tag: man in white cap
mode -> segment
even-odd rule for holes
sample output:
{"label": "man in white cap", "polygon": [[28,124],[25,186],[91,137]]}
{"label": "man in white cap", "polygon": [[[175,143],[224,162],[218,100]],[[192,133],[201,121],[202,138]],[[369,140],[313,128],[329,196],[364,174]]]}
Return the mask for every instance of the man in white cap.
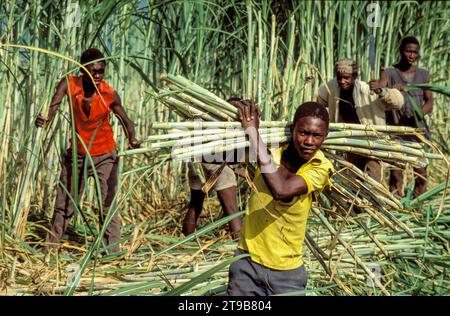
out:
{"label": "man in white cap", "polygon": [[[317,98],[317,102],[328,108],[330,116],[330,122],[352,123],[370,125],[386,125],[386,111],[396,109],[400,109],[404,103],[404,99],[401,93],[395,89],[382,88],[378,80],[371,80],[368,85],[366,82],[357,79],[358,75],[358,66],[356,62],[347,58],[337,62],[335,65],[335,78],[320,86]],[[347,153],[347,160],[362,170],[366,171],[370,177],[380,182],[382,178],[381,166],[379,161],[351,153]]]}

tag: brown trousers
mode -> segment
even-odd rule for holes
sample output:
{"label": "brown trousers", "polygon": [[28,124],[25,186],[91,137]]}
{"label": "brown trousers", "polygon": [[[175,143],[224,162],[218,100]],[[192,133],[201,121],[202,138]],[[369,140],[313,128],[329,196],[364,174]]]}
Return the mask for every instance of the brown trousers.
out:
{"label": "brown trousers", "polygon": [[357,167],[361,170],[366,172],[370,177],[377,181],[381,183],[382,178],[382,174],[381,165],[379,161],[369,158],[352,153],[347,153],[347,161],[348,161]]}
{"label": "brown trousers", "polygon": [[[74,206],[71,199],[62,186],[63,185],[73,198],[75,192],[72,186],[72,153],[70,148],[66,153],[60,176],[61,185],[58,184],[56,202],[50,228],[51,233],[47,235],[47,242],[52,243],[59,243],[62,236],[66,230],[71,219],[74,213]],[[100,224],[102,225],[104,219],[107,215],[116,192],[118,167],[119,158],[115,150],[113,152],[98,156],[92,157],[95,169],[99,179],[101,192],[103,210],[103,214],[100,214]],[[103,241],[107,246],[120,240],[120,230],[121,222],[117,213],[112,219],[103,236]],[[84,188],[85,180],[83,176],[84,164],[88,162],[83,156],[78,155],[77,161],[78,177],[78,202]],[[110,252],[118,252],[120,246],[116,245],[109,249]],[[93,175],[93,170],[91,164],[89,163],[88,170],[88,177]]]}

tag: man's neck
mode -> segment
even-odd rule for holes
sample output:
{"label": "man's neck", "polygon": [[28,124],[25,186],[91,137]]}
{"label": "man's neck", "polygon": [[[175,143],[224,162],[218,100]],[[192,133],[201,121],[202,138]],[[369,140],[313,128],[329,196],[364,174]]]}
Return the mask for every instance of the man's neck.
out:
{"label": "man's neck", "polygon": [[281,163],[290,171],[295,173],[301,166],[307,162],[306,160],[299,156],[299,155],[293,144],[291,142],[283,153],[281,159]]}
{"label": "man's neck", "polygon": [[354,86],[353,86],[348,90],[342,90],[341,88],[339,98],[348,102],[354,105],[353,94]]}
{"label": "man's neck", "polygon": [[83,86],[84,96],[86,97],[90,97],[94,94],[96,90],[94,86],[91,82],[87,82],[84,80],[82,80]]}
{"label": "man's neck", "polygon": [[401,72],[406,72],[415,70],[415,66],[402,59],[396,66]]}
{"label": "man's neck", "polygon": [[353,92],[354,87],[353,85],[350,89],[346,90],[341,89],[340,92],[341,95],[346,95],[351,96]]}

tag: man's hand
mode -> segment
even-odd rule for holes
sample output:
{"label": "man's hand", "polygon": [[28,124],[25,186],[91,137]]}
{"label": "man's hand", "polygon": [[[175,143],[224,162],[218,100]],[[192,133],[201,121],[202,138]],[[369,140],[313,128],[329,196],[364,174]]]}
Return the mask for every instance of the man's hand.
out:
{"label": "man's hand", "polygon": [[382,91],[382,86],[379,80],[370,80],[369,83],[370,90],[375,92],[376,94],[380,94]]}
{"label": "man's hand", "polygon": [[48,125],[48,119],[45,117],[44,117],[40,112],[35,121],[35,126],[39,128],[46,128]]}
{"label": "man's hand", "polygon": [[130,139],[129,140],[129,149],[141,148],[140,147],[140,146],[142,142],[138,141],[136,138],[132,138]]}
{"label": "man's hand", "polygon": [[244,178],[246,177],[246,174],[248,174],[247,170],[243,168],[234,168],[233,170],[235,174]]}
{"label": "man's hand", "polygon": [[396,83],[393,87],[393,88],[398,90],[402,92],[405,92],[402,87],[403,87],[403,84],[399,83]]}
{"label": "man's hand", "polygon": [[254,102],[249,100],[242,100],[238,101],[235,101],[229,102],[238,108],[239,113],[239,117],[241,120],[242,127],[243,127],[245,131],[247,128],[252,127],[258,129],[259,127],[259,117],[260,113],[258,108]]}

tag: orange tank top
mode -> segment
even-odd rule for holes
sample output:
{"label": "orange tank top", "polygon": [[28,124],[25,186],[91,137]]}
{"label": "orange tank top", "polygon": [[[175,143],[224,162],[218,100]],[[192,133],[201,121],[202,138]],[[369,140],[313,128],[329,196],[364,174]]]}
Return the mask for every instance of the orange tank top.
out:
{"label": "orange tank top", "polygon": [[[114,103],[115,95],[116,91],[103,80],[98,87],[101,96],[96,92],[92,98],[89,116],[82,110],[82,101],[84,93],[81,76],[68,76],[69,85],[67,91],[67,97],[71,99],[68,105],[72,104],[76,131],[85,144],[86,148],[90,148],[89,152],[91,156],[97,156],[111,152],[116,149],[116,145],[112,128],[109,117],[111,112],[110,106]],[[86,155],[86,151],[79,138],[77,138],[77,147],[78,153],[84,156]],[[70,141],[73,145],[73,140]]]}

